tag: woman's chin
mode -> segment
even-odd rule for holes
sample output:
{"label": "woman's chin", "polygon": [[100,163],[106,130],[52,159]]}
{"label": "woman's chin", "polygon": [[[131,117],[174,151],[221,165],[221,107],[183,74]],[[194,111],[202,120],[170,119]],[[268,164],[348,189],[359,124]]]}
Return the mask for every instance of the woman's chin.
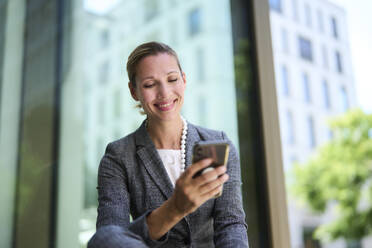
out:
{"label": "woman's chin", "polygon": [[151,119],[159,121],[166,121],[164,122],[174,121],[178,120],[180,116],[180,112],[178,111],[169,111],[165,112],[159,112],[155,114],[148,115],[148,118]]}

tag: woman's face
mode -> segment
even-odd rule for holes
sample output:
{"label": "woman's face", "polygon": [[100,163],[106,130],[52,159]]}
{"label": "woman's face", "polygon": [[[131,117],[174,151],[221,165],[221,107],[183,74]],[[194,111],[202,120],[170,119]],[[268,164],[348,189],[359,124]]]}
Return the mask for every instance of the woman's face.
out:
{"label": "woman's face", "polygon": [[166,53],[160,53],[160,54],[148,56],[142,59],[138,65],[136,73],[136,88],[133,88],[130,82],[129,86],[133,99],[140,101],[143,108],[149,119],[159,121],[170,121],[178,118],[183,104],[184,94],[186,83],[185,74],[180,71],[175,57]]}

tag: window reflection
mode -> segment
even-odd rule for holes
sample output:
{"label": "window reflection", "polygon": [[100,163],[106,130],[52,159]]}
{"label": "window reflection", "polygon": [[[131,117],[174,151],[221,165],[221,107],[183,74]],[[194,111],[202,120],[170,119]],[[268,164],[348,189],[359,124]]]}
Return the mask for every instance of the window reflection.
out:
{"label": "window reflection", "polygon": [[[167,43],[179,53],[181,64],[188,80],[188,86],[183,114],[187,120],[195,124],[225,131],[233,141],[235,145],[239,146],[237,123],[234,70],[234,63],[229,1],[225,0],[214,2],[196,1],[192,2],[144,0],[146,1],[113,1],[105,11],[98,12],[92,7],[79,9],[80,17],[76,19],[76,27],[82,27],[75,30],[76,39],[74,45],[80,52],[83,70],[75,70],[75,85],[79,85],[78,78],[87,78],[90,83],[83,82],[90,90],[79,91],[84,102],[82,109],[80,121],[84,127],[82,140],[84,145],[83,160],[74,161],[82,166],[84,182],[83,190],[84,202],[80,218],[80,228],[79,239],[82,246],[87,242],[95,230],[97,199],[96,186],[98,165],[108,142],[123,137],[136,129],[144,119],[129,93],[125,64],[129,53],[140,43],[154,40]],[[63,139],[64,146],[79,140]],[[203,23],[208,19],[213,25],[205,28]],[[77,93],[78,87],[70,91]],[[203,34],[203,39],[198,38]]]}

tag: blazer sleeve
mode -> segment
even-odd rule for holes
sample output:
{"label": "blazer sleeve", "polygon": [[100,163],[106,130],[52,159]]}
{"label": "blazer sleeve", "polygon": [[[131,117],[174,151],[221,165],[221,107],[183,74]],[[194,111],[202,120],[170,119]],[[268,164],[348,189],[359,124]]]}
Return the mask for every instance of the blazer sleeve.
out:
{"label": "blazer sleeve", "polygon": [[130,194],[128,190],[128,180],[126,172],[120,162],[119,156],[115,152],[113,143],[110,143],[107,147],[105,153],[100,163],[98,173],[98,213],[96,227],[97,229],[103,226],[110,225],[115,225],[120,226],[140,236],[147,245],[151,247],[157,247],[168,241],[168,233],[159,240],[154,240],[150,238],[146,217],[152,212],[147,210],[144,214],[137,218],[132,222],[130,222]]}
{"label": "blazer sleeve", "polygon": [[214,242],[216,247],[232,247],[236,248],[244,247],[248,247],[247,226],[245,219],[245,214],[243,209],[241,189],[241,182],[240,161],[236,149],[230,140],[226,136],[224,132],[222,132],[222,138],[230,144],[230,150],[227,165],[227,173],[229,176],[229,180],[223,184],[223,194],[216,199],[213,213],[214,217]]}

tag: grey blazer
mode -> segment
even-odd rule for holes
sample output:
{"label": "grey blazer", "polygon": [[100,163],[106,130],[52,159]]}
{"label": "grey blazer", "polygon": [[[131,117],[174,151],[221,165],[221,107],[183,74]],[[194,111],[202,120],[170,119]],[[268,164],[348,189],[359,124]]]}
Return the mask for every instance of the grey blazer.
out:
{"label": "grey blazer", "polygon": [[[191,164],[192,150],[193,145],[199,141],[212,140],[230,142],[230,152],[227,167],[228,181],[224,184],[222,196],[218,198],[208,200],[194,212],[184,218],[159,240],[152,240],[149,235],[145,217],[157,208],[172,195],[173,187],[171,182],[155,147],[146,130],[144,122],[140,127],[133,133],[108,145],[99,166],[98,179],[98,205],[97,229],[106,225],[118,225],[126,228],[140,236],[149,247],[231,247],[235,248],[242,247],[248,247],[247,228],[244,211],[242,207],[241,185],[240,162],[235,148],[223,132],[215,131],[189,124],[188,129],[186,149],[186,167]],[[130,213],[134,221],[130,222]]]}

